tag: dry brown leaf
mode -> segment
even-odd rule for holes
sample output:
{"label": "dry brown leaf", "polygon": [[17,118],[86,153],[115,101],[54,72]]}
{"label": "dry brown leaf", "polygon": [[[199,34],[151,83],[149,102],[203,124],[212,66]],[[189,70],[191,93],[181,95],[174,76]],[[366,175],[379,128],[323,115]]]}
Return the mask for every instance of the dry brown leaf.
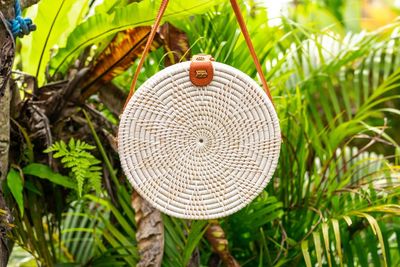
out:
{"label": "dry brown leaf", "polygon": [[118,117],[121,113],[124,104],[127,97],[127,94],[118,87],[112,83],[111,82],[101,87],[99,91],[99,98],[102,103],[116,116]]}
{"label": "dry brown leaf", "polygon": [[168,23],[167,23],[160,27],[160,36],[163,41],[163,46],[166,53],[165,62],[165,66],[169,66],[180,62],[185,61],[190,59],[190,48],[188,40],[186,33]]}
{"label": "dry brown leaf", "polygon": [[[113,78],[127,70],[142,53],[148,36],[152,27],[144,26],[128,30],[118,33],[107,47],[99,56],[94,65],[86,76],[87,80],[83,86],[81,97],[82,102],[100,89],[102,85],[109,83]],[[151,49],[154,50],[163,45],[166,54],[165,61],[165,65],[168,66],[190,58],[188,38],[184,32],[175,27],[170,24],[166,23],[159,30],[159,34],[157,34]]]}
{"label": "dry brown leaf", "polygon": [[[81,101],[83,101],[93,94],[98,91],[102,84],[110,82],[113,78],[127,70],[140,55],[143,50],[150,31],[151,27],[146,26],[144,27],[138,27],[133,29],[129,29],[118,33],[104,51],[100,54],[93,67],[92,67],[87,75],[87,82],[82,86],[83,88],[81,97]],[[153,43],[153,50],[160,46],[160,43],[157,38]]]}

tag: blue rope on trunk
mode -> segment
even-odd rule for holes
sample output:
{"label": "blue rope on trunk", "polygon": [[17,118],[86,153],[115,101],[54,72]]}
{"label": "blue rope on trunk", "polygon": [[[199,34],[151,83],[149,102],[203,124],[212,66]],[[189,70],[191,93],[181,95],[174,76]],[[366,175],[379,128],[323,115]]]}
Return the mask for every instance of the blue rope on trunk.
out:
{"label": "blue rope on trunk", "polygon": [[22,12],[20,2],[20,0],[16,0],[15,3],[15,19],[9,21],[9,26],[12,33],[14,37],[14,39],[18,37],[21,38],[27,35],[31,32],[36,30],[36,26],[30,18],[22,18]]}

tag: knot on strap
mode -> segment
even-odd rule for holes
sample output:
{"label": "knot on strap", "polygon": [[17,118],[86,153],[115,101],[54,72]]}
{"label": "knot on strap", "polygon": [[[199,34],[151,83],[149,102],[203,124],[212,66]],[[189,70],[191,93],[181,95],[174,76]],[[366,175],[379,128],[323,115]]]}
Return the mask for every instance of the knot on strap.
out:
{"label": "knot on strap", "polygon": [[21,15],[21,11],[20,0],[16,0],[15,7],[15,19],[9,21],[9,26],[12,33],[14,37],[14,39],[17,37],[21,38],[27,35],[31,32],[36,30],[36,25],[34,25],[32,20],[29,18],[23,18]]}
{"label": "knot on strap", "polygon": [[15,39],[17,37],[21,38],[26,35],[28,35],[31,31],[35,31],[36,29],[36,24],[35,26],[30,18],[22,18],[21,16],[17,16],[16,18],[10,21],[10,29]]}

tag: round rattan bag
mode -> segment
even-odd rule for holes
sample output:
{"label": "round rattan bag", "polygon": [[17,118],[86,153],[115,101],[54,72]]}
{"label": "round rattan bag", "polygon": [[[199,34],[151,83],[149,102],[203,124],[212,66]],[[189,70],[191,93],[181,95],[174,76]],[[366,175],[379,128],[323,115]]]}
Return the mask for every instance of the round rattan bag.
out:
{"label": "round rattan bag", "polygon": [[277,165],[280,149],[281,137],[279,123],[275,110],[269,98],[260,86],[248,76],[237,69],[221,63],[213,62],[214,74],[212,81],[206,86],[194,86],[189,77],[190,62],[184,62],[166,68],[149,79],[140,87],[127,104],[121,119],[118,138],[120,159],[125,173],[136,191],[155,207],[171,216],[189,219],[209,219],[227,216],[242,208],[253,200],[265,187],[271,178]]}

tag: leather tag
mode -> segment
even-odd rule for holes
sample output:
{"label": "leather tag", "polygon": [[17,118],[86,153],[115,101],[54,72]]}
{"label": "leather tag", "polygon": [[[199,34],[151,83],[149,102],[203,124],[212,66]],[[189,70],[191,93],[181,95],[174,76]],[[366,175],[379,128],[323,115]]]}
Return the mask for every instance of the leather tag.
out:
{"label": "leather tag", "polygon": [[195,55],[192,59],[189,72],[191,82],[196,86],[206,86],[211,83],[214,74],[214,70],[211,62],[215,60],[211,56],[207,55]]}

